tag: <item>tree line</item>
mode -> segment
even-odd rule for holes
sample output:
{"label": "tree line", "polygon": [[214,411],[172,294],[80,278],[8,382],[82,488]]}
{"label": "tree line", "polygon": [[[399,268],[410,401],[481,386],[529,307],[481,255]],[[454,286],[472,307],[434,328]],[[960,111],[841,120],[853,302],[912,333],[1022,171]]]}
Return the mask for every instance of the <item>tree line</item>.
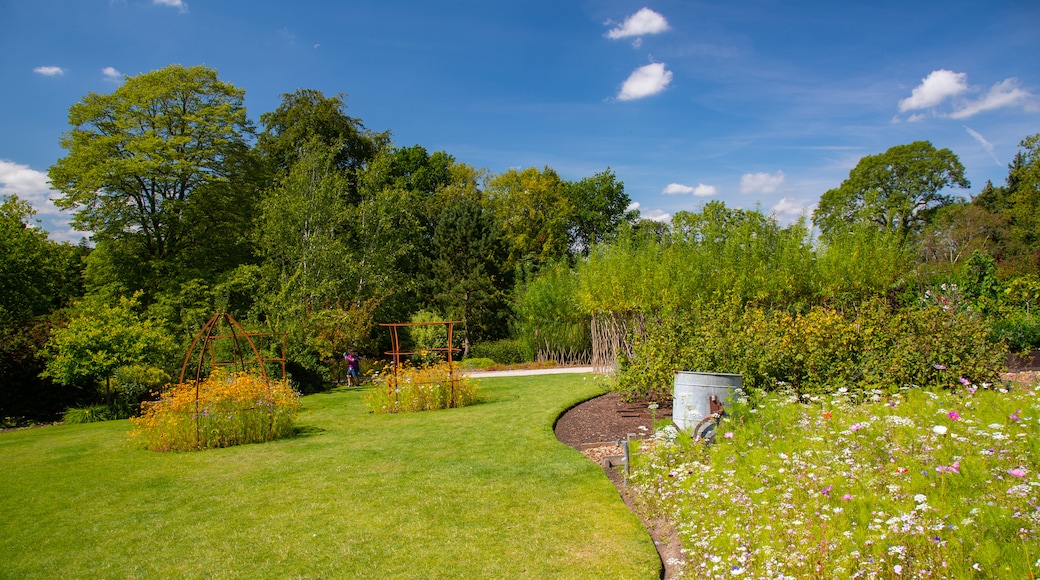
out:
{"label": "tree line", "polygon": [[[0,274],[0,312],[4,349],[0,366],[0,416],[49,419],[61,406],[102,397],[114,382],[122,389],[169,376],[195,334],[213,312],[228,312],[254,330],[289,333],[289,366],[296,380],[311,389],[327,375],[327,360],[353,347],[374,355],[387,348],[376,323],[407,321],[419,313],[461,322],[462,348],[508,336],[512,319],[511,300],[517,281],[533,277],[548,264],[575,261],[636,217],[622,183],[610,169],[577,181],[564,180],[551,167],[512,169],[496,175],[457,161],[447,152],[394,145],[390,133],[371,130],[347,112],[346,97],[304,88],[284,95],[278,107],[252,122],[246,114],[243,90],[223,81],[212,68],[173,66],[131,77],[110,94],[90,93],[69,108],[70,129],[60,140],[66,154],[48,169],[59,207],[72,212],[74,228],[91,232],[92,246],[53,243],[36,227],[32,208],[14,195],[2,200],[3,265]],[[139,341],[107,340],[128,333]]]}
{"label": "tree line", "polygon": [[1033,315],[1040,292],[1040,134],[1025,138],[1003,185],[986,184],[971,200],[949,192],[970,187],[956,154],[921,140],[863,158],[840,186],[823,194],[813,216],[786,226],[757,209],[734,209],[713,201],[694,212],[678,212],[668,224],[639,219],[622,184],[610,169],[576,181],[563,180],[551,167],[511,169],[497,175],[456,161],[449,153],[395,145],[389,132],[373,131],[347,112],[345,97],[303,88],[283,96],[279,106],[253,123],[246,114],[243,90],[221,80],[211,68],[173,66],[131,77],[110,94],[89,94],[69,108],[70,129],[60,140],[66,154],[48,170],[60,206],[72,212],[74,228],[92,232],[92,246],[53,243],[34,223],[33,209],[13,195],[0,204],[0,418],[48,420],[66,406],[100,400],[132,404],[172,377],[193,336],[214,312],[228,312],[252,330],[289,334],[289,372],[304,389],[317,388],[329,375],[329,362],[351,347],[375,356],[388,348],[377,323],[441,319],[460,321],[463,351],[501,342],[523,357],[564,358],[593,351],[593,330],[615,363],[633,355],[631,340],[657,320],[723,304],[799,314],[821,305],[851,311],[878,297],[906,306],[950,284],[1014,350],[1040,346],[1040,326]]}

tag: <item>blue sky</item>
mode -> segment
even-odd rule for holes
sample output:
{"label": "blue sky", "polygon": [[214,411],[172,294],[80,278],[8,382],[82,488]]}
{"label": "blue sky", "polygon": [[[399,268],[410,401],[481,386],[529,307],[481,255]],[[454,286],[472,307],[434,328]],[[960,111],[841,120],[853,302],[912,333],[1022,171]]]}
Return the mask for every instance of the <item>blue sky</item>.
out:
{"label": "blue sky", "polygon": [[550,165],[566,179],[579,179],[612,167],[643,215],[658,220],[716,199],[734,207],[757,207],[787,222],[813,207],[823,192],[838,185],[861,157],[920,139],[954,150],[965,166],[975,194],[989,179],[1000,185],[1022,138],[1040,131],[1040,1],[971,1],[791,2],[732,0],[727,2],[526,0],[522,2],[384,0],[377,2],[314,0],[0,0],[0,79],[0,194],[16,194],[31,201],[55,240],[80,239],[50,203],[45,171],[65,153],[59,144],[69,107],[89,92],[113,92],[122,78],[173,64],[204,64],[218,70],[221,79],[244,89],[250,119],[277,108],[281,94],[303,87],[347,95],[348,112],[373,130],[391,130],[395,144],[447,151],[459,161],[493,171]]}

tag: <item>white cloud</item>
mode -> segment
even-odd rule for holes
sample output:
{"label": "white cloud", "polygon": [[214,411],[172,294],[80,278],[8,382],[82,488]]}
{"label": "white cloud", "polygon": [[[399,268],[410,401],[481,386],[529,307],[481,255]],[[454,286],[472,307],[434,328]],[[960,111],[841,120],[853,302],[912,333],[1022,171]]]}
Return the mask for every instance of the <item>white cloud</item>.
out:
{"label": "white cloud", "polygon": [[45,76],[59,76],[64,74],[65,70],[60,67],[56,66],[40,66],[33,69],[33,72]]}
{"label": "white cloud", "polygon": [[1017,78],[1010,78],[995,85],[984,95],[980,99],[963,104],[959,109],[952,113],[950,117],[956,119],[964,119],[985,111],[1001,108],[1027,105],[1034,100],[1034,95],[1019,87]]}
{"label": "white cloud", "polygon": [[775,174],[763,173],[745,174],[741,177],[740,186],[741,193],[770,193],[776,190],[776,188],[784,182],[785,178],[783,171],[779,171]]}
{"label": "white cloud", "polygon": [[934,71],[923,79],[920,85],[913,90],[911,96],[899,102],[899,110],[903,112],[930,108],[940,104],[947,99],[968,90],[967,73],[957,73],[943,69]]}
{"label": "white cloud", "polygon": [[648,8],[644,7],[635,13],[626,18],[623,23],[607,32],[605,36],[612,39],[616,39],[662,33],[666,31],[670,28],[666,19],[660,14]]}
{"label": "white cloud", "polygon": [[691,194],[695,196],[702,197],[713,196],[717,194],[717,188],[711,185],[699,184],[696,187],[677,183],[670,183],[663,189],[662,193],[671,195],[674,194]]}
{"label": "white cloud", "polygon": [[770,208],[771,214],[792,220],[802,217],[804,215],[811,215],[813,207],[814,206],[803,201],[787,197],[785,197]]}
{"label": "white cloud", "polygon": [[153,5],[160,5],[172,7],[178,8],[179,12],[183,13],[187,12],[188,6],[183,0],[153,0]]}
{"label": "white cloud", "polygon": [[119,81],[123,80],[123,75],[118,70],[113,67],[109,66],[102,69],[102,73],[106,80]]}
{"label": "white cloud", "polygon": [[52,190],[46,173],[34,170],[27,166],[6,160],[0,159],[0,195],[6,196],[15,195],[32,205],[46,228],[51,234],[51,238],[60,241],[76,241],[90,234],[74,230],[69,226],[69,216],[56,206],[51,199]]}
{"label": "white cloud", "polygon": [[657,209],[651,210],[642,210],[639,202],[632,202],[627,209],[628,211],[637,210],[640,212],[640,217],[646,219],[668,223],[671,218],[671,214],[667,213],[662,210]]}
{"label": "white cloud", "polygon": [[1002,165],[996,155],[994,146],[979,133],[965,125],[965,128],[969,135],[979,142],[982,147],[991,157],[998,166],[1002,166]]}
{"label": "white cloud", "polygon": [[656,94],[664,90],[670,83],[672,79],[672,72],[666,70],[664,63],[653,63],[636,69],[623,84],[617,98],[623,101],[635,100]]}

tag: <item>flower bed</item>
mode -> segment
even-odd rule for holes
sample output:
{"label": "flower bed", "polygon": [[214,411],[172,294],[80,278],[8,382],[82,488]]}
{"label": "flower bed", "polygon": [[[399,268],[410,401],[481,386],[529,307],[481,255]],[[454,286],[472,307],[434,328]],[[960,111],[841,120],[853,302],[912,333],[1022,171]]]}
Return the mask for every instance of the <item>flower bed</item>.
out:
{"label": "flower bed", "polygon": [[248,373],[230,373],[217,370],[196,387],[194,383],[172,385],[165,390],[158,401],[142,403],[142,415],[132,419],[131,439],[142,442],[149,449],[156,451],[185,451],[270,441],[291,435],[294,431],[294,422],[300,407],[298,394],[286,380],[268,381]]}
{"label": "flower bed", "polygon": [[382,413],[414,412],[461,407],[471,405],[478,401],[477,385],[463,374],[450,372],[449,363],[443,362],[427,366],[404,366],[397,371],[396,378],[391,369],[376,379],[376,386],[364,396],[371,412]]}
{"label": "flower bed", "polygon": [[829,396],[770,394],[753,405],[746,402],[733,405],[714,446],[695,444],[669,426],[643,447],[632,480],[652,510],[676,524],[684,546],[687,577],[849,578],[991,577],[1029,578],[1040,572],[1040,439],[1040,398],[1034,381],[997,386],[967,386],[955,391],[905,390],[889,397],[876,392],[866,404],[852,405],[844,392]]}

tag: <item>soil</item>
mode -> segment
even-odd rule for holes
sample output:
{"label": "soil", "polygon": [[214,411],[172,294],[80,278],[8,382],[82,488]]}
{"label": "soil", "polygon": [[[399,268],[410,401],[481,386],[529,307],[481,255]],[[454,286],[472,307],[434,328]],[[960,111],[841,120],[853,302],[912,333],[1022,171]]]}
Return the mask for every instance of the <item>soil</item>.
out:
{"label": "soil", "polygon": [[671,416],[671,408],[658,408],[652,417],[645,402],[628,404],[622,403],[617,393],[609,393],[579,404],[561,415],[554,428],[556,436],[560,441],[581,451],[591,460],[598,463],[630,509],[639,516],[653,539],[662,562],[662,578],[669,579],[676,575],[682,556],[681,546],[676,529],[661,517],[648,517],[637,492],[626,485],[623,463],[623,449],[619,442],[629,439],[641,439],[651,433],[653,420]]}

